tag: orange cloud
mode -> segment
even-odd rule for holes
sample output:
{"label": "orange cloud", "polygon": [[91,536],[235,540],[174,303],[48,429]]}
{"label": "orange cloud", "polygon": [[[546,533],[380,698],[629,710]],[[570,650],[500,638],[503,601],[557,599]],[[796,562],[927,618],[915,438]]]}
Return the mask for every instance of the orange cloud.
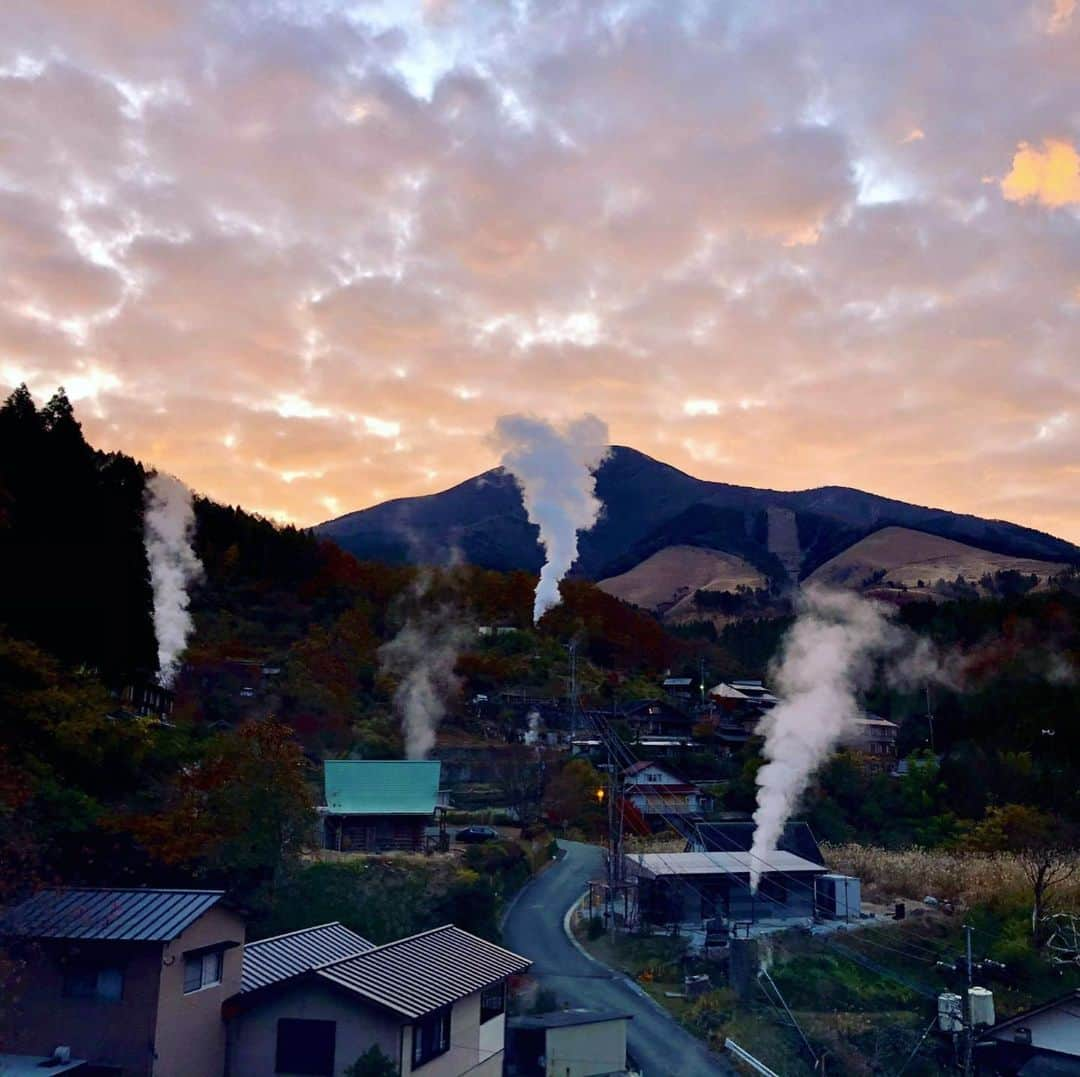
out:
{"label": "orange cloud", "polygon": [[1002,193],[1007,200],[1021,203],[1033,200],[1050,207],[1057,208],[1072,204],[1080,204],[1080,153],[1068,142],[1056,139],[1044,139],[1042,151],[1022,142],[1014,156],[1011,170],[1001,183]]}

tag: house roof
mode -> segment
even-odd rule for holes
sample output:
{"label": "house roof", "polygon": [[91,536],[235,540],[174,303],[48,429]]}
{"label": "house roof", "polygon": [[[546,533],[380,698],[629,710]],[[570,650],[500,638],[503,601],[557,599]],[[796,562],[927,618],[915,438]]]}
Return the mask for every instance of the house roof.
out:
{"label": "house roof", "polygon": [[[1037,1050],[1054,1052],[1073,1059],[1072,1066],[1076,1064],[1075,1059],[1080,1057],[1080,1023],[1076,1019],[1080,1011],[1080,988],[1074,988],[1069,992],[998,1023],[984,1033],[979,1042],[991,1040],[1011,1042],[1015,1028],[1023,1026],[1031,1029],[1031,1046]],[[1058,1014],[1068,1020],[1054,1020]],[[1036,1072],[1025,1068],[1025,1073]]]}
{"label": "house roof", "polygon": [[[697,828],[697,843],[692,837],[690,844],[700,844],[704,852],[749,851],[752,847],[756,824],[751,821],[736,821],[732,822],[699,824]],[[824,865],[823,855],[810,827],[806,822],[796,821],[786,823],[777,845],[778,850],[790,853],[817,864]]]}
{"label": "house roof", "polygon": [[664,679],[663,684],[664,687],[688,687],[694,683],[692,678],[686,677],[669,677]]}
{"label": "house roof", "polygon": [[5,934],[36,938],[115,940],[145,942],[164,942],[177,938],[194,922],[222,899],[224,891],[140,889],[63,888],[43,890],[11,911],[3,922],[2,929]]}
{"label": "house roof", "polygon": [[438,760],[381,761],[359,760],[325,760],[324,774],[327,809],[331,812],[346,814],[383,815],[432,815],[436,806],[441,768]]}
{"label": "house roof", "polygon": [[531,965],[531,961],[452,925],[447,925],[406,939],[399,940],[315,970],[318,977],[352,992],[373,1003],[413,1019],[447,1005],[511,975],[523,972]]}
{"label": "house roof", "polygon": [[508,1025],[512,1028],[544,1029],[573,1027],[600,1023],[617,1020],[633,1020],[632,1015],[624,1012],[585,1010],[587,1009],[572,1009],[532,1015],[523,1015],[509,1018]]}
{"label": "house roof", "polygon": [[854,719],[855,724],[864,727],[885,727],[894,729],[898,729],[898,725],[890,721],[871,715]]}
{"label": "house roof", "polygon": [[289,978],[302,972],[371,950],[375,945],[336,921],[274,937],[247,943],[244,949],[241,992],[249,992]]}
{"label": "house roof", "polygon": [[[629,854],[626,861],[638,868],[640,874],[653,878],[675,876],[736,874],[749,874],[751,865],[756,862],[748,852],[685,852],[681,853],[663,853]],[[759,859],[765,875],[777,872],[790,873],[823,873],[823,867],[793,854],[775,849]]]}
{"label": "house roof", "polygon": [[652,767],[657,765],[651,761],[645,761],[639,761],[626,768],[624,772],[624,776],[634,776]]}

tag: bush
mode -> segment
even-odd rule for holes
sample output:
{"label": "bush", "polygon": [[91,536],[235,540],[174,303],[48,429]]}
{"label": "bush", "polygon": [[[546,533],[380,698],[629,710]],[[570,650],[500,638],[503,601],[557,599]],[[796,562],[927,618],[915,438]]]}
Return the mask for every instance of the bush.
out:
{"label": "bush", "polygon": [[587,933],[588,940],[596,940],[606,933],[606,929],[602,917],[593,917],[588,920]]}
{"label": "bush", "polygon": [[381,1050],[378,1045],[373,1045],[353,1063],[345,1071],[344,1077],[398,1077],[398,1068],[394,1061]]}

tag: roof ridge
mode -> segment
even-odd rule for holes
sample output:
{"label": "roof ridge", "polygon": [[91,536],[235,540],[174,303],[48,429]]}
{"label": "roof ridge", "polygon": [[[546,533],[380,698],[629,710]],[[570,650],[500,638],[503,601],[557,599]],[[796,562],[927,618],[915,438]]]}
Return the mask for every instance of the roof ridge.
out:
{"label": "roof ridge", "polygon": [[333,960],[317,966],[312,966],[310,971],[318,972],[345,962],[387,951],[395,946],[450,929],[457,930],[464,930],[451,923],[417,933],[373,947],[366,951]]}
{"label": "roof ridge", "polygon": [[345,930],[362,938],[357,932],[353,932],[339,921],[330,921],[322,924],[314,925],[289,932],[284,932],[277,935],[254,940],[245,943],[246,949],[259,945],[335,926],[341,927]]}
{"label": "roof ridge", "polygon": [[103,887],[69,886],[61,885],[43,888],[39,893],[134,893],[143,894],[152,893],[214,895],[224,896],[226,890],[148,887]]}

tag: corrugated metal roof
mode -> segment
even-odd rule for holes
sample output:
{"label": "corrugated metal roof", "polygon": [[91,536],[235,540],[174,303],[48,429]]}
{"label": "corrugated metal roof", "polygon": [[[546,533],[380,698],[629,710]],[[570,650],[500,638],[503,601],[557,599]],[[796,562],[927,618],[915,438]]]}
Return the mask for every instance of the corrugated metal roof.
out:
{"label": "corrugated metal roof", "polygon": [[358,760],[327,760],[324,764],[326,802],[329,811],[350,814],[397,814],[432,815],[436,805],[442,763],[436,760],[382,761]]}
{"label": "corrugated metal roof", "polygon": [[10,912],[3,922],[2,930],[9,934],[39,938],[92,939],[155,942],[171,941],[222,899],[224,891],[181,890],[64,888],[44,890]]}
{"label": "corrugated metal roof", "polygon": [[241,992],[248,992],[288,978],[310,969],[363,953],[374,948],[374,944],[337,922],[333,922],[283,935],[248,943],[244,948]]}
{"label": "corrugated metal roof", "polygon": [[[626,859],[631,868],[648,877],[735,874],[748,874],[755,860],[749,852],[703,852],[628,854]],[[819,874],[823,873],[823,867],[791,853],[774,849],[756,861],[766,875],[777,872],[790,873],[813,872]]]}
{"label": "corrugated metal roof", "polygon": [[413,1019],[454,1002],[508,976],[525,971],[532,964],[529,960],[452,925],[443,927],[382,946],[360,955],[317,970],[317,975],[370,1001]]}

